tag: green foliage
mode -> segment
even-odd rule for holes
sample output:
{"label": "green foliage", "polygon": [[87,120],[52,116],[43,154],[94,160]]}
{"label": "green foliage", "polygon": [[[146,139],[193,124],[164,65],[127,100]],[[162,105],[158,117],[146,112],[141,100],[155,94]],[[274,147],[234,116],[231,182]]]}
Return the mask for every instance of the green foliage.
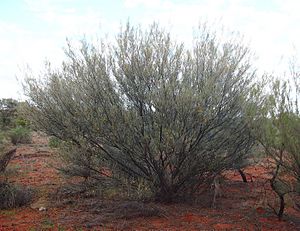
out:
{"label": "green foliage", "polygon": [[29,127],[29,123],[26,119],[22,118],[17,118],[15,122],[16,126],[19,127]]}
{"label": "green foliage", "polygon": [[10,130],[9,132],[9,136],[11,140],[11,142],[15,145],[21,143],[30,143],[31,141],[31,131],[27,127],[17,126],[17,127]]}
{"label": "green foliage", "polygon": [[[52,70],[50,63],[46,68],[45,79],[27,78],[25,89],[30,101],[29,116],[35,127],[65,142],[62,153],[69,174],[78,174],[85,178],[101,176],[99,180],[108,179],[120,183],[129,179],[133,184],[142,180],[159,200],[170,201],[177,197],[189,197],[212,180],[215,175],[226,169],[237,168],[243,163],[254,143],[247,121],[247,104],[256,102],[251,98],[251,82],[254,75],[251,66],[248,48],[243,46],[238,38],[226,41],[204,25],[200,29],[192,48],[186,48],[172,39],[170,34],[155,24],[145,31],[128,25],[119,33],[115,42],[110,44],[104,43],[93,45],[83,40],[81,49],[76,50],[69,43],[66,49],[67,59],[60,70]],[[112,177],[104,176],[102,169],[110,169]]]}
{"label": "green foliage", "polygon": [[48,143],[50,148],[56,148],[60,147],[60,146],[62,143],[62,141],[56,137],[51,137],[50,136],[49,141]]}

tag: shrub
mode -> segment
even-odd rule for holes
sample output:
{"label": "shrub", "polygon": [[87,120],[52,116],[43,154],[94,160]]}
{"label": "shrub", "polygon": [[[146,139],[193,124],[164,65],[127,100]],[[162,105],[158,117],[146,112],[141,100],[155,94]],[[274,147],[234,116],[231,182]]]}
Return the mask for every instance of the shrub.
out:
{"label": "shrub", "polygon": [[103,176],[103,169],[110,169],[112,180],[120,182],[146,182],[156,199],[163,201],[171,201],[175,198],[189,197],[210,183],[215,175],[234,166],[238,168],[248,154],[254,142],[245,117],[246,112],[245,108],[250,99],[249,95],[253,73],[249,59],[249,50],[236,38],[226,41],[220,40],[216,33],[204,26],[199,29],[199,35],[194,41],[193,48],[186,48],[172,39],[171,35],[154,24],[146,31],[128,25],[118,35],[115,43],[94,45],[83,40],[81,50],[75,50],[69,43],[66,52],[68,59],[62,65],[61,70],[53,70],[47,65],[46,78],[38,80],[29,77],[25,84],[26,93],[30,99],[30,119],[37,128],[64,141],[65,147],[62,153],[67,165],[76,170],[82,169],[92,177]]}
{"label": "shrub", "polygon": [[33,191],[27,188],[23,188],[12,185],[5,182],[0,182],[0,209],[5,209],[19,207],[25,205],[26,205],[32,200],[33,196]]}
{"label": "shrub", "polygon": [[30,143],[31,141],[31,133],[30,129],[25,127],[19,126],[15,128],[14,128],[9,131],[9,136],[11,140],[11,142],[15,145],[19,143]]}

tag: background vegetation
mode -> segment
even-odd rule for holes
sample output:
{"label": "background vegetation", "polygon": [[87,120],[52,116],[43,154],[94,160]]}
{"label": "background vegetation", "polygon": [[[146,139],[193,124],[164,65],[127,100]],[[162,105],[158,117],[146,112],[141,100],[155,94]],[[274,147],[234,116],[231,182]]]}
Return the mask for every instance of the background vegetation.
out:
{"label": "background vegetation", "polygon": [[16,207],[28,204],[32,197],[32,191],[26,188],[17,186],[10,184],[8,180],[8,176],[6,173],[6,168],[10,161],[14,156],[16,152],[16,148],[14,145],[21,143],[27,143],[31,141],[31,137],[29,125],[28,121],[24,119],[21,111],[24,104],[12,99],[1,99],[0,102],[0,209]]}

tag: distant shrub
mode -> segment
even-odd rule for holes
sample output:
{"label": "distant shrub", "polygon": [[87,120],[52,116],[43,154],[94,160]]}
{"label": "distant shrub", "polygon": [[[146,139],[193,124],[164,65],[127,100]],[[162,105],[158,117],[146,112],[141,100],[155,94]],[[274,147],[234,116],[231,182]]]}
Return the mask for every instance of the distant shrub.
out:
{"label": "distant shrub", "polygon": [[17,113],[17,107],[18,103],[16,100],[12,99],[0,99],[0,128],[6,130],[4,129],[8,129],[14,126],[14,121],[16,117]]}
{"label": "distant shrub", "polygon": [[17,118],[15,122],[16,126],[24,127],[28,127],[30,123],[29,121],[23,118]]}
{"label": "distant shrub", "polygon": [[29,129],[25,127],[19,126],[10,130],[9,135],[11,139],[11,142],[15,145],[19,143],[30,143],[31,141],[31,133],[30,129]]}
{"label": "distant shrub", "polygon": [[31,189],[20,187],[6,183],[7,182],[0,182],[0,209],[5,209],[19,207],[27,204],[32,200],[33,196],[33,192]]}

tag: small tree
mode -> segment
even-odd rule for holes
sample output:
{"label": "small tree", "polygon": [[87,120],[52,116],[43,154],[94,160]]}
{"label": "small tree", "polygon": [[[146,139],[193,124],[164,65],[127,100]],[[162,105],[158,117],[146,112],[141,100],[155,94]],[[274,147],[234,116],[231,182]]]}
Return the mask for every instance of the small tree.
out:
{"label": "small tree", "polygon": [[299,75],[294,70],[292,73],[294,85],[290,85],[289,82],[276,80],[271,84],[271,90],[265,101],[264,107],[261,107],[261,117],[255,121],[257,126],[256,135],[258,139],[265,149],[266,153],[274,162],[274,166],[273,176],[270,180],[271,187],[277,195],[280,201],[279,209],[276,212],[280,220],[284,214],[285,204],[285,194],[295,193],[298,189],[300,181],[300,122],[298,102],[299,94],[299,85],[298,81]]}
{"label": "small tree", "polygon": [[210,183],[215,175],[234,166],[238,168],[246,157],[254,142],[245,117],[245,106],[248,102],[253,74],[249,59],[249,51],[238,40],[220,41],[217,34],[201,26],[199,35],[194,41],[193,47],[189,49],[171,39],[171,35],[154,24],[146,31],[127,25],[118,35],[115,43],[107,44],[101,43],[99,48],[82,40],[81,49],[76,50],[69,44],[66,50],[67,59],[60,70],[53,70],[49,64],[44,78],[39,80],[28,78],[25,85],[26,92],[29,98],[31,119],[37,128],[64,141],[64,150],[70,150],[67,155],[70,166],[76,166],[86,170],[85,175],[101,175],[104,169],[109,168],[114,178],[119,181],[129,178],[132,183],[143,181],[158,200],[167,201],[192,195]]}

